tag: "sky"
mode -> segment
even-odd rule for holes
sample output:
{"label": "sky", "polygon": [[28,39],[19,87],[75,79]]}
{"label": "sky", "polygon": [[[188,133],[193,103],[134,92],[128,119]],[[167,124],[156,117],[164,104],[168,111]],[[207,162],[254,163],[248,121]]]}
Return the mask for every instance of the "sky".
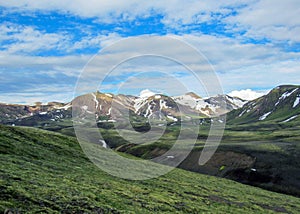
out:
{"label": "sky", "polygon": [[[0,102],[11,103],[27,103],[57,101],[65,102],[72,100],[79,78],[92,66],[103,67],[89,78],[92,82],[97,76],[104,81],[98,88],[86,88],[87,90],[119,93],[119,92],[137,95],[139,91],[148,89],[168,94],[192,91],[202,94],[207,83],[200,84],[183,64],[204,68],[214,72],[224,92],[247,99],[252,99],[281,84],[299,84],[300,76],[300,5],[298,0],[275,1],[271,0],[226,0],[222,1],[212,0],[189,0],[185,1],[173,0],[147,1],[135,0],[117,1],[95,0],[86,1],[80,0],[49,1],[43,0],[0,0]],[[158,52],[163,51],[165,56],[177,56],[185,62],[172,61],[167,57],[139,57],[119,63],[112,73],[105,71],[106,64],[93,63],[96,54],[101,55],[106,62],[120,59],[129,52],[137,51],[136,46],[150,50],[153,46]],[[155,41],[141,44],[132,38],[140,37],[145,38],[155,37],[160,39],[175,38],[197,49],[203,56],[200,61],[182,46],[172,46],[167,42],[160,44]],[[197,75],[205,80],[205,74],[196,71]],[[179,88],[185,88],[180,92]],[[111,46],[115,47],[112,52]]]}

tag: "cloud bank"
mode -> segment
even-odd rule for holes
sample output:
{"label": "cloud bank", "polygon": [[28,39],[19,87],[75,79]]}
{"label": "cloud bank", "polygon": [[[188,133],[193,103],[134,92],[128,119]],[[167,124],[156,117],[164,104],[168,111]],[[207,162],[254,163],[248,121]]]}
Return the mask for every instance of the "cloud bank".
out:
{"label": "cloud bank", "polygon": [[266,94],[268,92],[260,92],[254,91],[250,89],[247,89],[243,90],[235,90],[229,93],[228,95],[234,97],[238,97],[244,100],[253,100],[262,96]]}

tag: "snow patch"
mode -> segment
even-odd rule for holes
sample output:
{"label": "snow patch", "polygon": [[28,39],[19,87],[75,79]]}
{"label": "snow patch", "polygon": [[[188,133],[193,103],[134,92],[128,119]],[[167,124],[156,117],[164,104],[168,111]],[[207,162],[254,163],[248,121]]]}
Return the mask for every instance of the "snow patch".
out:
{"label": "snow patch", "polygon": [[266,113],[259,118],[259,120],[265,120],[267,116],[268,117],[272,112],[267,112],[269,113]]}
{"label": "snow patch", "polygon": [[116,122],[116,120],[111,119],[109,120],[98,120],[97,123],[103,123],[112,122]]}
{"label": "snow patch", "polygon": [[192,108],[196,108],[197,104],[197,100],[198,101],[201,99],[197,99],[189,95],[184,95],[180,96],[177,96],[173,98],[175,102],[182,105],[189,106]]}
{"label": "snow patch", "polygon": [[107,114],[105,115],[110,115],[111,113],[111,107],[110,107]]}
{"label": "snow patch", "polygon": [[144,116],[147,117],[147,116],[150,117],[151,116],[153,112],[152,113],[151,105],[148,105],[148,107]]}
{"label": "snow patch", "polygon": [[99,101],[97,99],[95,94],[93,92],[92,95],[96,104],[96,110],[97,110],[99,105]]}
{"label": "snow patch", "polygon": [[233,104],[234,104],[233,108],[236,109],[243,107],[248,101],[244,101],[239,98],[235,97],[226,96],[227,99]]}
{"label": "snow patch", "polygon": [[141,107],[143,107],[147,102],[146,103],[147,99],[148,98],[138,98],[134,100],[134,105],[135,113],[137,113]]}
{"label": "snow patch", "polygon": [[88,108],[89,107],[85,105],[80,108],[86,111],[87,111]]}
{"label": "snow patch", "polygon": [[164,107],[165,109],[169,107],[167,106],[165,101],[164,100],[160,100],[160,109],[161,111]]}
{"label": "snow patch", "polygon": [[296,116],[293,116],[281,122],[285,123],[290,121],[298,117],[298,115],[294,115]]}
{"label": "snow patch", "polygon": [[167,115],[167,118],[172,120],[176,122],[178,121],[178,119],[169,115]]}
{"label": "snow patch", "polygon": [[293,108],[295,108],[300,102],[300,97],[296,97],[295,102],[294,100]]}
{"label": "snow patch", "polygon": [[66,110],[72,107],[71,103],[68,103],[68,104],[62,107],[56,108],[58,109],[62,109]]}
{"label": "snow patch", "polygon": [[247,111],[245,110],[241,112],[238,117],[240,117]]}
{"label": "snow patch", "polygon": [[103,140],[99,140],[100,143],[102,143],[102,147],[107,148],[107,145],[105,141]]}
{"label": "snow patch", "polygon": [[106,93],[104,94],[109,97],[113,97],[113,95]]}
{"label": "snow patch", "polygon": [[283,100],[291,95],[296,91],[299,89],[297,88],[293,90],[294,91],[288,92],[288,91],[282,94],[278,100],[275,105],[276,107],[281,101],[282,100]]}

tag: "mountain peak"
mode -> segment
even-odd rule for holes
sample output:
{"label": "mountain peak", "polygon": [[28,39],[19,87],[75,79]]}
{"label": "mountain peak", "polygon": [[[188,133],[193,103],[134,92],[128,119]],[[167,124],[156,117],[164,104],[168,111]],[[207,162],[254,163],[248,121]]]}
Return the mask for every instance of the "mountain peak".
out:
{"label": "mountain peak", "polygon": [[201,99],[201,97],[193,92],[189,92],[184,95],[188,95],[196,99]]}

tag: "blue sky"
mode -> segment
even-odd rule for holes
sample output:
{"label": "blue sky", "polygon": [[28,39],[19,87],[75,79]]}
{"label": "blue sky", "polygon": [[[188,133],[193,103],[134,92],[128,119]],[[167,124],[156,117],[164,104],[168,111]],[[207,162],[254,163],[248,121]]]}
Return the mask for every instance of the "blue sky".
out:
{"label": "blue sky", "polygon": [[[0,102],[15,103],[32,103],[36,101],[68,101],[72,99],[75,86],[79,76],[90,59],[101,50],[120,40],[135,36],[150,35],[165,37],[175,37],[190,44],[201,52],[209,61],[217,74],[225,94],[234,91],[237,96],[240,90],[251,89],[240,93],[254,95],[258,92],[264,92],[280,84],[299,84],[300,74],[300,20],[298,16],[300,12],[299,0],[274,1],[268,0],[245,0],[235,1],[231,0],[221,1],[212,0],[202,1],[195,0],[181,1],[177,0],[159,1],[143,1],[137,0],[117,1],[95,0],[87,2],[82,0],[49,1],[21,0],[0,1],[0,93]],[[148,83],[135,88],[131,87],[119,89],[120,85],[126,85],[126,81],[143,70],[143,64],[135,63],[135,68],[128,66],[132,71],[119,69],[119,74],[107,78],[102,91],[109,92],[119,91],[137,94],[139,90],[145,89],[158,84],[163,84],[163,78],[157,79],[159,75],[141,79]],[[176,69],[167,63],[157,62],[156,68],[148,71],[158,71],[166,66],[175,73],[179,79],[186,82],[189,90],[201,93],[198,83],[190,78],[184,70]],[[173,51],[171,47],[164,47],[168,50]],[[169,85],[174,83],[166,81]]]}

